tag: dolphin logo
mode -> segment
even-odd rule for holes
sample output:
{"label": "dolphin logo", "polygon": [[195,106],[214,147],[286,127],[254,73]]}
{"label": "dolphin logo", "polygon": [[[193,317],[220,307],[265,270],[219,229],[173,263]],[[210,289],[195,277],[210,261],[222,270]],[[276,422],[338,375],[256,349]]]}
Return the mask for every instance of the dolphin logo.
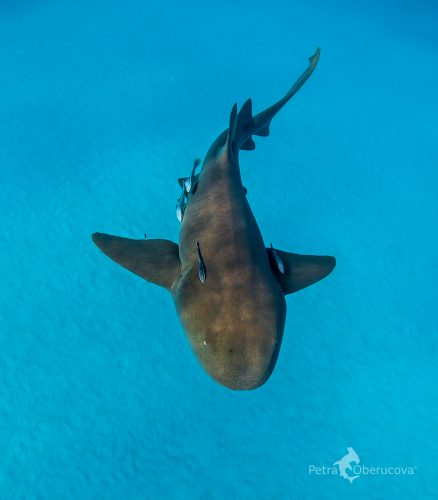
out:
{"label": "dolphin logo", "polygon": [[261,386],[271,375],[277,359],[284,330],[286,311],[285,295],[295,292],[320,280],[329,274],[335,266],[335,257],[325,256],[299,255],[266,246],[248,202],[242,182],[239,164],[239,151],[255,149],[254,136],[267,137],[272,118],[296,93],[308,79],[316,67],[321,52],[317,49],[307,68],[283,98],[256,115],[252,114],[252,102],[249,98],[238,112],[237,103],[232,107],[228,128],[221,133],[211,145],[202,164],[200,173],[196,173],[198,162],[194,164],[190,178],[180,178],[181,193],[177,206],[177,216],[181,223],[179,245],[164,239],[135,240],[99,233],[92,234],[93,241],[108,256],[119,264],[148,281],[163,287],[170,292],[194,353],[206,371],[219,383],[236,390],[250,390]]}
{"label": "dolphin logo", "polygon": [[352,468],[351,464],[353,463],[357,464],[361,463],[359,457],[355,451],[352,447],[347,447],[348,453],[339,460],[332,465],[338,466],[340,476],[347,480],[351,483],[360,476],[359,475],[351,476],[348,475],[347,471],[351,470]]}

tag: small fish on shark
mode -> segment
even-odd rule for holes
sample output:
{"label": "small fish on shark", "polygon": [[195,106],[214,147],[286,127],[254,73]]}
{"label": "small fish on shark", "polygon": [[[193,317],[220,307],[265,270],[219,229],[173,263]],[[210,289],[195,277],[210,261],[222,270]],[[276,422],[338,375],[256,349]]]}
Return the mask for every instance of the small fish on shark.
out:
{"label": "small fish on shark", "polygon": [[206,270],[204,261],[201,254],[199,242],[197,241],[196,240],[196,245],[198,264],[198,274],[199,278],[202,283],[205,283],[206,279]]}
{"label": "small fish on shark", "polygon": [[284,263],[274,248],[271,242],[270,245],[271,251],[276,263],[277,267],[281,274],[284,274],[285,272],[285,268]]}
{"label": "small fish on shark", "polygon": [[200,177],[195,175],[197,167],[201,164],[201,159],[197,158],[194,160],[194,164],[192,170],[191,175],[189,179],[188,186],[186,186],[187,194],[195,194],[197,187],[198,182]]}
{"label": "small fish on shark", "polygon": [[182,188],[182,192],[176,203],[176,215],[179,222],[182,222],[186,205],[186,191],[184,183],[183,182]]}
{"label": "small fish on shark", "polygon": [[199,174],[195,175],[197,167],[201,164],[201,160],[199,158],[195,158],[192,172],[190,177],[182,178],[178,179],[179,184],[182,188],[182,192],[180,196],[177,201],[176,208],[176,215],[179,222],[182,222],[183,217],[189,194],[194,194],[196,191],[197,185],[199,178]]}

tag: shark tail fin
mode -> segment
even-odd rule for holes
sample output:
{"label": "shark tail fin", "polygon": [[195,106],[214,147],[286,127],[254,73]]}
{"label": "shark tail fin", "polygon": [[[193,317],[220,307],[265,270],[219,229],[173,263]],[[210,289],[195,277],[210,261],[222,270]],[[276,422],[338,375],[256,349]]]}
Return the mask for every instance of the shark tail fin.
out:
{"label": "shark tail fin", "polygon": [[239,150],[254,150],[256,146],[252,136],[256,135],[261,137],[265,137],[269,136],[270,130],[270,124],[273,118],[278,112],[298,91],[304,84],[313,72],[318,62],[320,54],[319,47],[309,59],[309,65],[308,67],[284,96],[284,97],[268,108],[254,116],[252,112],[252,100],[248,99],[243,105],[239,112],[237,112],[237,104],[233,106],[230,116],[230,121],[227,140],[228,153],[233,152],[236,156]]}

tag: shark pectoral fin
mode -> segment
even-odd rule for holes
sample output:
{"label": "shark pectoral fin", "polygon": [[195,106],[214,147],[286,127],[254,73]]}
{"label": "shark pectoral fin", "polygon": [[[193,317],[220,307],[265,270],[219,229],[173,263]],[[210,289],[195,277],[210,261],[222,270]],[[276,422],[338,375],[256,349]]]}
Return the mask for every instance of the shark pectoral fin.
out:
{"label": "shark pectoral fin", "polygon": [[146,280],[170,290],[180,275],[180,267],[179,250],[178,245],[170,241],[161,239],[141,240],[136,240],[100,233],[94,233],[91,237],[100,250],[117,263]]}
{"label": "shark pectoral fin", "polygon": [[[267,250],[272,270],[282,288],[285,295],[291,293],[298,291],[319,281],[331,273],[336,264],[336,258],[329,256],[318,256],[294,254],[276,249],[274,253],[270,247]],[[275,253],[280,258],[284,265],[284,273],[281,273],[278,266],[278,259],[276,259]]]}

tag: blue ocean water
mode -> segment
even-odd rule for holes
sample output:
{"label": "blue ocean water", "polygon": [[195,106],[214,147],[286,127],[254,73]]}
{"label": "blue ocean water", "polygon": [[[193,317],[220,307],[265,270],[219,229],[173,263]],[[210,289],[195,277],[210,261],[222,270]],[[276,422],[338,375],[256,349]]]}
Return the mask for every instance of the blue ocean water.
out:
{"label": "blue ocean water", "polygon": [[[438,408],[437,263],[437,143],[438,89],[436,3],[424,1],[348,2],[215,2],[73,1],[0,2],[1,117],[0,132],[2,255],[0,270],[0,499],[343,499],[438,498],[437,461]],[[215,383],[203,372],[190,350],[168,294],[116,266],[93,246],[89,235],[96,230],[124,236],[179,239],[174,207],[179,190],[175,179],[188,174],[194,157],[204,155],[215,136],[226,127],[231,106],[252,96],[256,112],[273,103],[290,87],[317,46],[321,46],[321,62],[303,89],[273,121],[269,139],[258,138],[256,151],[241,154],[242,173],[250,202],[266,241],[293,252],[336,255],[338,266],[326,280],[287,298],[288,316],[278,364],[269,382],[254,392],[233,392]],[[348,452],[352,446],[364,467],[412,467],[411,474],[362,474],[352,483],[336,474],[317,474],[312,466],[330,466]]]}

